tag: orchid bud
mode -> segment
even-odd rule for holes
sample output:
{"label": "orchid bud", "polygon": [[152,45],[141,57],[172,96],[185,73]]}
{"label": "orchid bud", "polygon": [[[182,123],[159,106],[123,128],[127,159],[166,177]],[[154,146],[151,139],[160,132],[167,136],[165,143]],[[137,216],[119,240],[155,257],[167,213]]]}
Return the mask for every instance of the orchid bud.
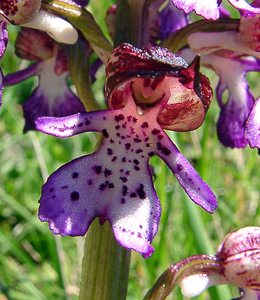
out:
{"label": "orchid bud", "polygon": [[16,25],[20,25],[31,21],[39,12],[41,5],[41,0],[1,0],[0,5],[0,14],[1,14],[11,23]]}
{"label": "orchid bud", "polygon": [[195,297],[211,286],[226,284],[230,284],[238,287],[241,297],[236,299],[245,299],[256,300],[260,298],[260,227],[247,227],[231,233],[226,236],[223,242],[219,247],[216,256],[204,255],[197,255],[189,257],[172,265],[162,274],[154,285],[146,295],[145,300],[164,300],[169,295],[173,288],[178,284],[181,288],[182,294],[186,297]]}
{"label": "orchid bud", "polygon": [[260,227],[247,227],[231,233],[227,235],[224,241],[220,246],[218,251],[216,255],[222,262],[223,271],[223,275],[226,277],[227,281],[241,288],[247,288],[256,290],[260,290]]}

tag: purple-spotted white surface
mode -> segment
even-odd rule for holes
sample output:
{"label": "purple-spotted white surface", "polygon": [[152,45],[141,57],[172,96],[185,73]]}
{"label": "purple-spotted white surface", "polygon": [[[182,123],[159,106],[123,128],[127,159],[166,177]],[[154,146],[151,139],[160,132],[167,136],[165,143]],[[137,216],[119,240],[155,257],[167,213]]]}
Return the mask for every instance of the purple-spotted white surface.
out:
{"label": "purple-spotted white surface", "polygon": [[43,187],[40,201],[39,218],[43,221],[48,221],[51,229],[54,233],[64,235],[84,235],[93,219],[98,216],[101,222],[108,220],[111,224],[116,238],[121,245],[139,252],[145,257],[151,256],[153,250],[151,243],[158,229],[161,210],[158,198],[154,189],[149,164],[149,158],[156,154],[165,161],[173,172],[181,185],[192,200],[209,212],[213,212],[217,205],[214,194],[164,132],[156,120],[155,116],[158,112],[158,108],[154,108],[149,111],[141,112],[137,107],[132,96],[130,84],[124,87],[123,96],[125,100],[125,106],[117,110],[108,110],[79,114],[62,118],[40,118],[37,122],[37,130],[59,137],[66,137],[86,131],[97,131],[102,132],[104,137],[102,145],[95,153],[79,158],[65,165],[51,175]]}

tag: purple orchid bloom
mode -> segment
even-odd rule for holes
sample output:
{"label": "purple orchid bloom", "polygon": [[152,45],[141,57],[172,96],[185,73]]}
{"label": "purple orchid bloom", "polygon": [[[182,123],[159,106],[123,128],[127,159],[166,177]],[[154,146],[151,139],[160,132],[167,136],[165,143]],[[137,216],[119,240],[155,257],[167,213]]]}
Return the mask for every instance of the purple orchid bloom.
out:
{"label": "purple orchid bloom", "polygon": [[[169,2],[160,10],[161,3],[155,3],[155,4],[151,6],[150,11],[152,11],[150,18],[150,32],[151,40],[155,42],[166,39],[170,34],[184,27],[188,24],[188,17],[184,12],[179,10]],[[158,5],[154,10],[154,6]]]}
{"label": "purple orchid bloom", "polygon": [[[2,21],[0,21],[0,59],[1,59],[5,52],[7,46],[8,40],[8,34],[6,28],[6,23]],[[0,70],[0,107],[2,103],[3,81],[3,75],[1,69]]]}
{"label": "purple orchid bloom", "polygon": [[35,120],[41,116],[57,116],[55,117],[67,116],[79,112],[85,111],[83,104],[79,99],[70,89],[67,82],[68,72],[68,59],[64,52],[57,43],[46,34],[44,32],[32,29],[25,28],[20,31],[16,41],[16,51],[17,55],[24,59],[37,61],[25,69],[6,76],[4,80],[6,86],[16,84],[32,76],[38,76],[38,84],[32,93],[31,97],[25,102],[23,106],[25,121],[24,132],[35,128]]}
{"label": "purple orchid bloom", "polygon": [[[223,0],[211,0],[207,1],[201,0],[172,0],[173,5],[174,5],[179,9],[183,10],[185,13],[189,13],[193,11],[197,14],[207,19],[217,20],[220,16],[221,11],[219,7],[219,6],[222,1]],[[260,8],[251,5],[246,2],[248,1],[242,0],[228,0],[228,1],[232,6],[241,11],[246,11],[250,13],[259,14],[260,12]]]}
{"label": "purple orchid bloom", "polygon": [[[39,118],[36,122],[37,129],[48,134],[63,138],[90,131],[97,131],[103,133],[103,142],[95,153],[76,159],[63,166],[51,175],[43,187],[40,201],[39,216],[40,220],[49,222],[50,229],[56,234],[75,236],[85,234],[94,218],[99,217],[101,224],[108,220],[112,227],[116,239],[123,246],[141,253],[145,257],[149,257],[153,251],[151,243],[158,229],[161,212],[160,203],[153,186],[153,182],[149,160],[155,154],[165,161],[176,177],[180,184],[193,201],[212,214],[217,205],[215,196],[211,190],[164,132],[163,128],[187,129],[194,126],[190,120],[194,121],[197,126],[205,117],[205,105],[200,105],[208,96],[206,92],[212,93],[205,80],[193,65],[189,66],[180,58],[163,48],[138,49],[128,44],[123,44],[113,51],[106,68],[107,76],[106,93],[111,109],[99,111],[82,113],[62,118],[53,118],[47,117]],[[185,113],[191,110],[190,119],[185,119]],[[196,72],[196,79],[192,78],[194,72]],[[176,113],[172,112],[175,105]]]}
{"label": "purple orchid bloom", "polygon": [[[41,8],[41,0],[26,0],[28,1],[20,0],[13,1],[7,0],[0,0],[0,18],[2,17],[7,23],[15,25],[19,25],[24,27],[38,29],[48,33],[52,37],[58,42],[62,43],[71,44],[77,43],[78,35],[77,30],[66,20]],[[72,2],[78,4],[84,3],[87,1],[79,1]],[[68,3],[68,0],[64,1]]]}
{"label": "purple orchid bloom", "polygon": [[[248,145],[248,141],[245,132],[249,116],[254,105],[254,98],[250,91],[246,78],[246,72],[260,71],[259,36],[259,21],[260,15],[245,14],[240,21],[239,31],[207,32],[202,32],[192,33],[188,38],[188,43],[193,52],[201,54],[201,63],[207,67],[211,68],[218,74],[220,79],[217,88],[217,98],[221,110],[217,126],[218,137],[222,144],[231,148],[235,147],[242,148]],[[256,140],[258,128],[256,124],[251,124],[257,120],[252,116],[250,126],[251,138],[253,128],[257,131],[254,135]],[[223,99],[223,95],[226,90],[228,91],[228,98],[226,104]],[[186,50],[186,56],[189,51]],[[188,54],[194,57],[191,53]],[[256,143],[249,143],[251,145]]]}

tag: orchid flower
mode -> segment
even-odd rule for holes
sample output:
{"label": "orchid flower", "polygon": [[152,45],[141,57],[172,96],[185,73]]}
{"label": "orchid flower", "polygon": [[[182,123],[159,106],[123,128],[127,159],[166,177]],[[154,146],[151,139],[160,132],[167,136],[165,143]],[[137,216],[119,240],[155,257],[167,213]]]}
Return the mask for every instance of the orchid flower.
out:
{"label": "orchid flower", "polygon": [[6,86],[13,85],[33,76],[38,76],[38,83],[31,96],[23,105],[24,115],[26,121],[24,131],[35,129],[35,120],[41,116],[57,116],[55,117],[66,116],[75,113],[85,111],[84,106],[79,99],[70,89],[67,82],[68,72],[68,59],[64,51],[57,43],[44,32],[32,29],[23,28],[20,32],[16,40],[16,51],[17,55],[24,59],[36,62],[24,69],[8,75],[5,77],[4,82]]}
{"label": "orchid flower", "polygon": [[[221,0],[211,0],[207,1],[199,0],[172,0],[172,3],[178,8],[182,10],[186,13],[189,13],[193,11],[197,14],[207,19],[217,20],[220,16],[220,11],[219,4],[223,1]],[[248,4],[246,0],[228,0],[229,3],[238,10],[247,11],[251,13],[260,13],[260,8],[255,7],[249,4]]]}
{"label": "orchid flower", "polygon": [[[249,143],[251,147],[257,147],[260,143],[260,138],[257,123],[251,124],[257,120],[251,116],[250,121],[250,130],[247,129],[249,116],[254,106],[254,98],[249,88],[246,78],[246,72],[260,71],[259,36],[259,21],[260,15],[253,15],[248,12],[241,17],[239,31],[207,32],[198,32],[190,34],[188,38],[188,44],[190,48],[194,53],[193,56],[189,50],[180,51],[187,60],[191,54],[190,61],[198,53],[201,57],[201,64],[213,69],[219,76],[219,82],[217,88],[217,99],[221,110],[217,126],[218,136],[221,143],[228,147],[234,147],[243,148]],[[222,99],[226,89],[228,93],[227,103]],[[253,128],[255,129],[254,138],[255,142],[251,142],[252,132]],[[244,134],[249,131],[251,134]]]}
{"label": "orchid flower", "polygon": [[90,131],[95,131],[103,133],[103,142],[95,153],[76,159],[63,166],[51,175],[43,187],[40,202],[39,215],[40,221],[48,221],[51,230],[56,234],[76,236],[85,234],[94,218],[99,217],[101,223],[109,221],[118,242],[125,247],[140,252],[145,257],[151,256],[153,250],[151,243],[158,229],[161,212],[160,204],[154,188],[149,160],[152,156],[157,155],[166,162],[189,197],[208,212],[212,213],[218,204],[212,191],[164,132],[163,128],[181,131],[187,131],[200,126],[204,119],[206,108],[210,104],[211,92],[207,78],[198,72],[198,66],[194,63],[189,66],[183,60],[165,49],[157,47],[146,49],[138,49],[128,44],[122,44],[114,50],[107,64],[106,71],[107,75],[106,92],[110,109],[92,112],[81,113],[61,118],[41,117],[36,122],[37,129],[48,134],[63,138]]}
{"label": "orchid flower", "polygon": [[234,285],[239,288],[240,297],[236,300],[260,300],[260,273],[259,269],[260,257],[260,227],[246,227],[228,234],[225,238],[223,242],[218,248],[216,255],[197,255],[189,257],[169,267],[159,278],[151,290],[146,295],[144,299],[149,300],[163,300],[170,294],[173,288],[178,284],[181,288],[182,293],[186,298],[195,297],[211,286],[226,284]]}
{"label": "orchid flower", "polygon": [[[0,60],[5,52],[7,46],[8,40],[8,34],[6,28],[6,23],[2,21],[0,21]],[[2,102],[3,80],[3,75],[1,69],[0,70],[0,106]]]}
{"label": "orchid flower", "polygon": [[[25,27],[42,30],[47,33],[58,42],[68,44],[73,44],[77,42],[78,36],[77,30],[66,20],[41,8],[42,0],[26,0],[28,1],[20,0],[15,1],[9,0],[1,0],[0,5],[0,19],[2,15],[2,17],[6,22],[15,25],[19,25]],[[64,2],[71,2],[78,5],[86,5],[88,1],[80,0],[73,1],[71,0],[67,0]]]}

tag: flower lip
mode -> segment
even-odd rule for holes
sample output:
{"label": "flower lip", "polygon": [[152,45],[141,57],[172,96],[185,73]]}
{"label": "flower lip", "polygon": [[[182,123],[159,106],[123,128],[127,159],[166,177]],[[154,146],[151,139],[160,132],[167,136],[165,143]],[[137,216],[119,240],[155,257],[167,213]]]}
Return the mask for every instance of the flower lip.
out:
{"label": "flower lip", "polygon": [[198,56],[189,66],[181,57],[176,57],[173,53],[164,48],[156,47],[138,49],[128,44],[123,44],[116,48],[107,64],[106,70],[107,74],[106,93],[111,108],[121,108],[125,106],[124,100],[121,96],[123,90],[126,82],[132,82],[132,91],[136,104],[142,108],[144,112],[152,107],[156,105],[160,106],[157,121],[163,128],[178,131],[188,131],[196,129],[201,125],[204,119],[206,111],[211,101],[212,95],[212,91],[207,78],[199,72],[199,60]]}

